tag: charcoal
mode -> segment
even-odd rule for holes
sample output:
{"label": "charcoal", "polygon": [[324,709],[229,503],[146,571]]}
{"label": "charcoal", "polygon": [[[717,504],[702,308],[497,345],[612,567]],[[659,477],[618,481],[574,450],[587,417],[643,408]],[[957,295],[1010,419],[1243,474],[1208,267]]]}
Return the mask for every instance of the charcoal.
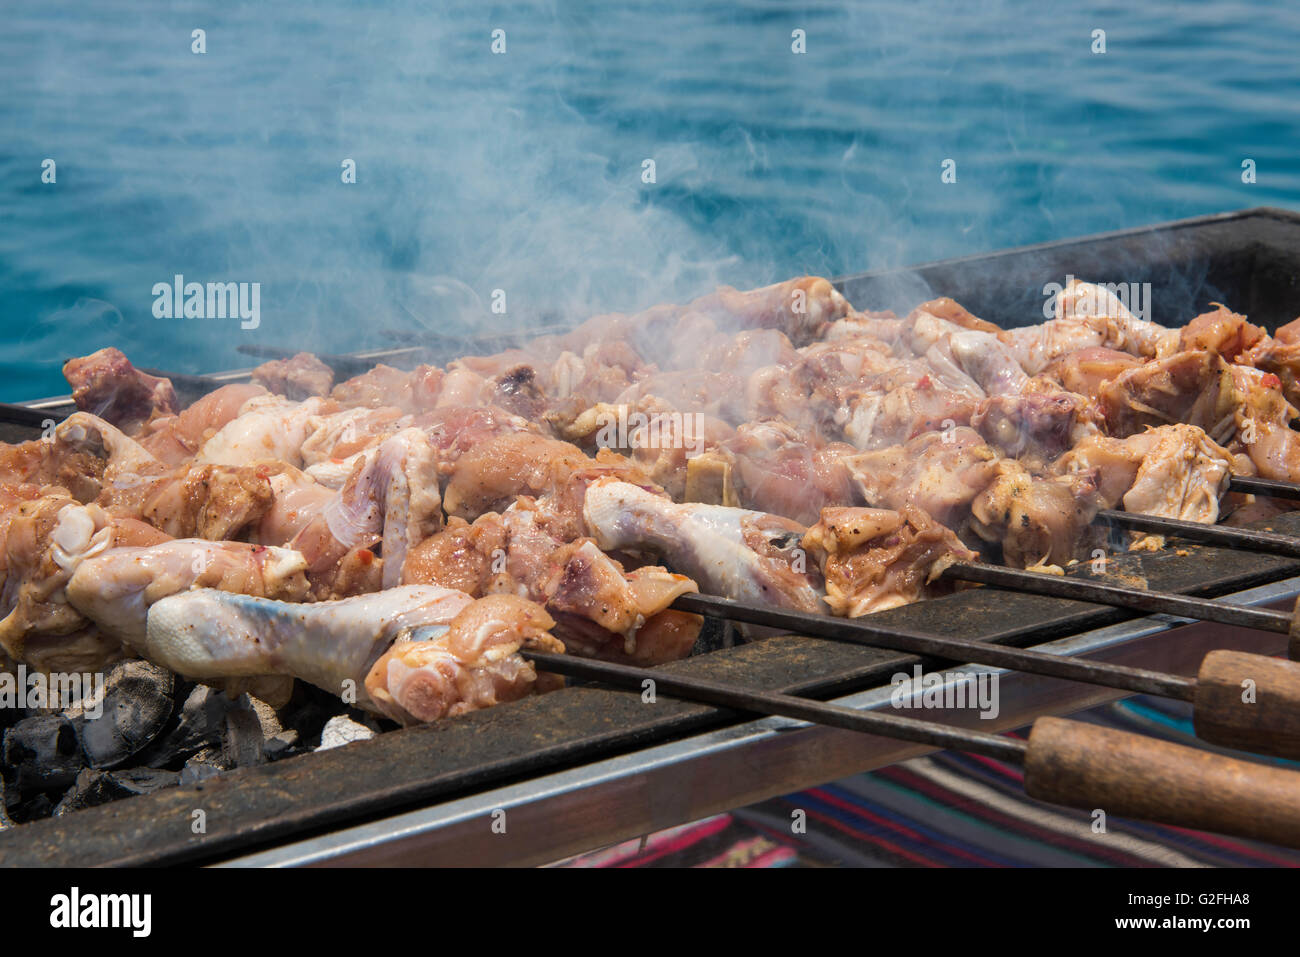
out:
{"label": "charcoal", "polygon": [[78,773],[87,763],[86,758],[78,744],[77,735],[72,722],[60,714],[45,714],[22,719],[4,732],[2,753],[4,764],[13,769],[18,788],[24,792],[66,788],[74,782]]}
{"label": "charcoal", "polygon": [[78,775],[73,786],[54,809],[53,816],[58,817],[70,812],[178,784],[179,773],[146,768],[138,768],[109,771],[87,768]]}
{"label": "charcoal", "polygon": [[204,749],[186,762],[179,775],[179,784],[184,785],[190,785],[218,775],[224,770],[224,759],[218,749]]}
{"label": "charcoal", "polygon": [[266,758],[270,760],[283,756],[297,743],[299,736],[297,730],[284,728],[276,710],[272,705],[259,698],[249,696],[248,701],[260,724],[263,736],[263,747]]}
{"label": "charcoal", "polygon": [[375,733],[373,729],[353,720],[345,715],[338,715],[327,721],[322,732],[321,742],[317,750],[324,750],[373,737]]}
{"label": "charcoal", "polygon": [[165,727],[174,706],[172,695],[175,677],[167,670],[141,660],[132,660],[115,665],[105,683],[102,702],[103,712],[99,718],[80,716],[76,719],[82,748],[86,753],[90,767],[105,769],[120,766],[148,745]]}
{"label": "charcoal", "polygon": [[11,809],[11,815],[15,823],[24,823],[49,817],[53,810],[54,805],[46,793],[41,792]]}
{"label": "charcoal", "polygon": [[196,685],[189,694],[180,712],[180,719],[176,727],[154,744],[145,758],[145,763],[151,767],[173,766],[205,747],[221,744],[225,731],[227,713],[240,705],[222,692],[205,685]]}
{"label": "charcoal", "polygon": [[342,709],[342,703],[335,699],[329,702],[324,702],[307,696],[303,701],[287,713],[287,727],[297,732],[303,742],[319,742],[325,723]]}
{"label": "charcoal", "polygon": [[256,712],[247,703],[248,699],[245,695],[241,700],[245,705],[227,712],[223,751],[227,763],[234,767],[246,767],[264,763],[266,759],[265,748],[265,736]]}

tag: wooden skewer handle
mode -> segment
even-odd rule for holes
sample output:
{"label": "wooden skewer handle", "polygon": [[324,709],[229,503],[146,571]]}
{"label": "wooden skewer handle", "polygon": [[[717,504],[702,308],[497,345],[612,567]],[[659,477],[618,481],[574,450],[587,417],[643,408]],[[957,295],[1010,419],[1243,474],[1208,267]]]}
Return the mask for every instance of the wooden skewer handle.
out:
{"label": "wooden skewer handle", "polygon": [[1086,809],[1101,809],[1109,816],[1129,817],[1258,840],[1300,849],[1300,773],[1223,756],[1130,733],[1057,718],[1039,718],[1031,730],[1025,767],[1025,790],[1030,796],[1049,802]]}
{"label": "wooden skewer handle", "polygon": [[1205,656],[1198,674],[1193,716],[1196,733],[1203,740],[1230,748],[1300,760],[1300,663],[1258,655],[1219,649]]}

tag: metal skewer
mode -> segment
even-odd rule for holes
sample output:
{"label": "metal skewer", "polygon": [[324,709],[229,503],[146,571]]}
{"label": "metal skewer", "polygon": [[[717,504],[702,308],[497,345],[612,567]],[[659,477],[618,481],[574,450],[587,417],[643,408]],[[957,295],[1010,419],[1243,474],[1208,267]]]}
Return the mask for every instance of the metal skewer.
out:
{"label": "metal skewer", "polygon": [[[1110,663],[1096,662],[959,638],[931,636],[873,625],[867,618],[847,619],[769,607],[701,594],[686,594],[675,600],[671,606],[677,610],[776,628],[835,641],[883,648],[937,658],[963,661],[1192,702],[1195,731],[1204,741],[1287,758],[1300,758],[1300,664],[1247,653],[1215,650],[1206,656],[1195,678]],[[1259,693],[1253,701],[1242,701],[1240,691],[1245,679],[1254,682]],[[1163,601],[1174,601],[1183,596],[1161,596]]]}
{"label": "metal skewer", "polygon": [[1023,765],[1025,793],[1040,800],[1085,809],[1103,807],[1110,813],[1300,847],[1300,773],[1205,752],[1125,732],[1051,717],[1036,719],[1027,741],[894,715],[860,711],[840,705],[730,685],[668,672],[521,649],[520,654],[544,671],[641,691],[651,681],[657,693],[751,713],[776,715],[943,748],[949,747]]}
{"label": "metal skewer", "polygon": [[1223,526],[1107,509],[1100,509],[1096,515],[1096,520],[1120,527],[1186,539],[1229,548],[1241,548],[1293,558],[1300,558],[1300,538],[1271,532]]}
{"label": "metal skewer", "polygon": [[50,412],[35,409],[25,406],[6,403],[0,403],[0,421],[9,424],[44,429],[51,418]]}
{"label": "metal skewer", "polygon": [[1229,491],[1291,499],[1300,500],[1300,484],[1282,481],[1252,477],[1233,477],[1230,482]]}
{"label": "metal skewer", "polygon": [[944,570],[943,577],[1001,587],[1014,590],[1130,609],[1148,614],[1162,614],[1290,635],[1295,618],[1284,612],[1231,604],[1209,599],[1143,589],[980,563],[956,563]]}

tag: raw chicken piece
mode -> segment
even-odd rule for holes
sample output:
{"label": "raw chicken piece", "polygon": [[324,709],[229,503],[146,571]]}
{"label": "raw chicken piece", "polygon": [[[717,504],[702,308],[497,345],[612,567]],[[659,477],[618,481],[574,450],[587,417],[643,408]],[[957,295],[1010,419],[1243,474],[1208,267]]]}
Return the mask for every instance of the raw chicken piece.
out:
{"label": "raw chicken piece", "polygon": [[100,492],[107,459],[90,451],[82,451],[55,441],[51,438],[12,444],[0,442],[0,487],[30,485],[38,487],[53,485],[66,489],[74,498],[83,503],[92,502]]}
{"label": "raw chicken piece", "polygon": [[809,528],[802,541],[819,563],[826,581],[826,602],[832,613],[844,617],[859,617],[952,590],[934,580],[953,562],[974,560],[976,554],[965,548],[951,531],[938,523],[920,509],[905,505],[901,511],[846,507],[825,508],[818,523]]}
{"label": "raw chicken piece", "polygon": [[[1113,508],[1121,504],[1126,511],[1215,524],[1219,517],[1219,501],[1234,471],[1233,457],[1196,426],[1180,424],[1154,428],[1122,440],[1098,435],[1080,443],[1054,463],[1051,470],[1057,474],[1085,472],[1098,474],[1098,490],[1104,507]],[[1245,463],[1235,465],[1239,472]]]}
{"label": "raw chicken piece", "polygon": [[325,396],[329,394],[333,385],[333,370],[312,353],[300,352],[290,358],[273,360],[266,362],[254,369],[251,375],[252,382],[265,388],[269,391],[293,400],[299,400],[315,396]]}
{"label": "raw chicken piece", "polygon": [[544,692],[563,686],[561,677],[539,672],[516,653],[522,648],[552,653],[564,653],[565,645],[547,632],[555,624],[539,606],[514,596],[497,595],[478,600],[458,614],[445,629],[437,624],[414,628],[402,635],[371,669],[365,681],[366,691],[376,710],[401,723],[427,722],[519,699],[533,691]]}
{"label": "raw chicken piece", "polygon": [[957,368],[974,382],[982,393],[989,395],[1016,394],[1024,388],[1028,377],[1015,352],[990,332],[964,328],[919,309],[909,317],[910,327],[904,337],[913,352],[924,357],[937,369]]}
{"label": "raw chicken piece", "polygon": [[329,396],[342,408],[396,406],[406,412],[421,412],[432,408],[441,391],[445,373],[437,367],[422,365],[409,373],[380,363],[370,370],[335,386]]}
{"label": "raw chicken piece", "polygon": [[396,407],[382,406],[377,408],[360,407],[322,416],[312,421],[309,426],[309,434],[302,444],[301,453],[305,465],[310,466],[320,463],[345,459],[378,444],[389,435],[413,424],[414,419]]}
{"label": "raw chicken piece", "polygon": [[63,366],[63,374],[73,389],[73,399],[79,409],[93,414],[129,432],[134,432],[140,425],[156,415],[173,415],[178,408],[175,390],[170,380],[149,375],[136,369],[122,352],[114,348],[105,348],[84,357],[71,359]]}
{"label": "raw chicken piece", "polygon": [[556,537],[568,541],[581,534],[579,517],[586,485],[597,477],[612,475],[641,484],[652,485],[648,477],[629,460],[606,449],[601,449],[593,459],[568,443],[524,432],[511,432],[495,436],[460,457],[445,488],[444,505],[447,515],[472,520],[490,511],[502,511],[522,495],[547,499],[550,516],[557,521],[566,520],[572,531],[567,533],[556,532]]}
{"label": "raw chicken piece", "polygon": [[1233,312],[1220,304],[1214,303],[1217,307],[1214,311],[1201,314],[1195,318],[1181,330],[1178,351],[1212,351],[1229,361],[1234,361],[1267,338],[1265,330],[1248,322],[1245,317]]}
{"label": "raw chicken piece", "polygon": [[680,594],[697,591],[694,581],[650,565],[626,572],[622,564],[598,549],[589,537],[566,542],[553,537],[542,527],[532,499],[522,498],[503,514],[487,513],[470,525],[454,517],[446,530],[427,539],[412,551],[403,575],[403,584],[435,584],[460,590],[474,596],[499,593],[519,595],[543,605],[556,620],[555,633],[574,654],[642,664],[656,664],[686,656],[693,646],[702,623],[699,618],[666,610]]}
{"label": "raw chicken piece", "polygon": [[185,463],[194,457],[205,441],[236,417],[245,403],[254,398],[267,395],[266,390],[257,384],[237,383],[223,386],[204,396],[176,415],[156,418],[146,425],[138,437],[139,444],[157,459],[168,465],[177,466]]}
{"label": "raw chicken piece", "polygon": [[1276,375],[1242,365],[1234,365],[1230,367],[1231,436],[1231,440],[1221,440],[1233,453],[1244,452],[1259,475],[1265,478],[1300,483],[1300,434],[1289,425],[1300,413],[1284,396],[1281,381]]}
{"label": "raw chicken piece", "polygon": [[292,675],[363,707],[405,723],[433,720],[524,696],[538,682],[534,669],[515,654],[521,646],[562,653],[563,645],[546,633],[552,622],[537,605],[509,596],[495,596],[477,601],[462,593],[432,586],[403,586],[377,594],[311,604],[300,604],[207,589],[194,590],[161,599],[149,610],[145,656],[187,677],[200,680],[231,675]]}
{"label": "raw chicken piece", "polygon": [[809,276],[791,280],[745,292],[723,285],[713,294],[693,301],[687,309],[709,316],[722,328],[751,329],[775,329],[797,344],[806,343],[815,337],[825,325],[843,318],[849,311],[848,303],[827,279]]}
{"label": "raw chicken piece", "polygon": [[1060,383],[1067,391],[1090,397],[1096,397],[1104,383],[1131,369],[1141,366],[1141,360],[1127,353],[1101,347],[1094,347],[1068,353],[1055,359],[1043,372],[1042,376]]}
{"label": "raw chicken piece", "polygon": [[1231,367],[1214,352],[1199,351],[1179,353],[1132,368],[1103,383],[1098,392],[1099,404],[1110,434],[1119,437],[1134,435],[1150,427],[1183,422],[1198,426],[1217,441],[1226,441],[1235,431],[1234,412],[1239,403],[1234,393]]}
{"label": "raw chicken piece", "polygon": [[96,502],[115,516],[135,518],[145,522],[173,538],[234,539],[260,520],[275,502],[270,477],[274,463],[267,466],[195,466],[158,473],[132,473],[113,476],[106,482]]}
{"label": "raw chicken piece", "polygon": [[741,425],[735,436],[722,444],[722,451],[728,455],[736,478],[735,491],[743,507],[785,516],[803,525],[815,521],[825,506],[851,504],[856,498],[851,472],[845,463],[856,451],[844,443],[812,445],[790,426],[779,422],[756,422]]}
{"label": "raw chicken piece", "polygon": [[44,652],[56,651],[59,642],[49,640],[84,632],[88,623],[78,609],[70,604],[65,590],[81,563],[119,545],[154,544],[166,536],[132,519],[115,519],[97,505],[81,506],[59,489],[47,489],[42,496],[19,502],[4,519],[4,579],[0,601],[6,616],[0,623],[0,647],[14,660],[26,660],[28,645],[41,639]]}
{"label": "raw chicken piece", "polygon": [[168,541],[147,547],[118,547],[81,561],[66,586],[67,600],[73,608],[138,654],[145,648],[147,616],[150,606],[163,597],[193,588],[216,588],[229,592],[298,601],[307,597],[306,563],[301,555],[288,549],[233,542],[213,542],[193,539]]}
{"label": "raw chicken piece", "polygon": [[975,316],[964,307],[949,297],[941,297],[921,304],[908,316],[909,321],[918,313],[923,312],[965,329],[996,335],[1001,331],[999,327]]}
{"label": "raw chicken piece", "polygon": [[993,481],[1001,456],[973,429],[961,426],[943,431],[926,433],[900,446],[861,454],[845,459],[864,501],[873,507],[897,509],[909,504],[917,506],[948,527],[960,530],[967,517],[971,501]]}
{"label": "raw chicken piece", "polygon": [[239,415],[225,425],[203,444],[195,460],[196,464],[249,465],[269,459],[276,459],[296,467],[302,466],[302,445],[311,433],[314,419],[333,410],[327,400],[316,397],[295,403],[278,396],[264,395],[252,398],[242,406]]}
{"label": "raw chicken piece", "polygon": [[1111,433],[1121,438],[1136,434],[1151,426],[1182,423],[1202,428],[1212,441],[1226,447],[1230,453],[1245,453],[1260,477],[1288,481],[1300,481],[1300,434],[1290,428],[1290,422],[1300,414],[1286,399],[1277,376],[1248,366],[1229,364],[1214,352],[1182,352],[1135,368],[1102,385],[1101,406]]}
{"label": "raw chicken piece", "polygon": [[1039,325],[1004,330],[999,337],[1010,347],[1027,373],[1035,376],[1058,358],[1085,349],[1103,347],[1145,357],[1164,357],[1177,351],[1180,331],[1137,319],[1114,293],[1101,285],[1073,280],[1056,296],[1053,319]]}
{"label": "raw chicken piece", "polygon": [[[1253,366],[1258,369],[1278,376],[1287,400],[1293,404],[1300,404],[1300,318],[1278,328],[1274,337],[1263,336],[1246,351],[1237,356],[1236,361]],[[1247,329],[1257,328],[1248,325]]]}
{"label": "raw chicken piece", "polygon": [[383,542],[382,588],[398,584],[408,551],[443,526],[436,451],[423,430],[408,427],[363,454],[341,490],[326,495],[314,490],[300,474],[290,473],[272,484],[281,500],[259,527],[259,541],[286,544],[278,537],[295,528],[287,547],[303,554],[318,592],[339,596],[337,577],[339,565],[348,555]]}
{"label": "raw chicken piece", "polygon": [[1091,524],[1099,505],[1096,472],[1080,472],[1046,478],[1034,477],[1016,460],[1004,459],[998,465],[995,477],[971,504],[971,530],[982,540],[1001,545],[1003,562],[1014,567],[1033,568],[1064,565],[1072,560],[1085,557],[1101,539],[1103,533]]}
{"label": "raw chicken piece", "polygon": [[673,503],[670,499],[625,482],[607,478],[596,481],[587,488],[583,513],[587,527],[600,548],[662,555],[672,567],[688,575],[709,594],[810,612],[824,611],[819,571],[799,545],[806,528],[780,516],[723,506]]}
{"label": "raw chicken piece", "polygon": [[1017,394],[994,395],[981,402],[970,423],[993,446],[1006,456],[1017,458],[1034,468],[1039,468],[1089,436],[1099,434],[1101,417],[1093,402],[1083,395],[1062,390],[1045,377],[1027,380],[1024,390]]}
{"label": "raw chicken piece", "polygon": [[73,452],[96,456],[105,462],[105,477],[164,471],[157,459],[134,440],[106,421],[86,412],[76,412],[56,426],[54,434],[56,443]]}

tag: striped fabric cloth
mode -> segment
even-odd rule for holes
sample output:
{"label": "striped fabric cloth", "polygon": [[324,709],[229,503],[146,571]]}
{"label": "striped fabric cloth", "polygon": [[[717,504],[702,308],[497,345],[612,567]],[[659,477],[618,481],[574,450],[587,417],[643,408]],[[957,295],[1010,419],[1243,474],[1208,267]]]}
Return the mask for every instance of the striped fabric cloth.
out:
{"label": "striped fabric cloth", "polygon": [[[942,752],[785,796],[558,863],[566,867],[771,867],[796,866],[915,867],[1013,867],[1036,866],[1167,867],[1300,866],[1300,852],[1183,829],[1109,817],[1103,834],[1095,831],[1090,813],[1050,805],[1025,797],[1021,768],[995,760],[958,752]],[[1193,736],[1188,704],[1139,696],[1075,716],[1079,720],[1154,736],[1195,747],[1206,747]],[[795,833],[796,818],[804,822],[800,833]],[[1023,738],[1027,728],[1011,735]]]}

